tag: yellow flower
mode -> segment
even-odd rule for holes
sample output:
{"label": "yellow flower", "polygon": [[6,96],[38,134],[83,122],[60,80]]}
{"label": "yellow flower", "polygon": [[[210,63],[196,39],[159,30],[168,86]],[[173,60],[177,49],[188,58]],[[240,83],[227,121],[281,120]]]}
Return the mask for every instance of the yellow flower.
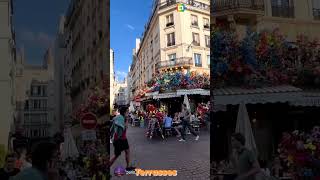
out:
{"label": "yellow flower", "polygon": [[290,155],[288,157],[288,162],[291,163],[293,162],[293,157],[294,156]]}
{"label": "yellow flower", "polygon": [[309,150],[315,151],[316,150],[316,146],[311,143],[307,143],[309,144],[305,144],[304,147],[307,149],[311,149]]}

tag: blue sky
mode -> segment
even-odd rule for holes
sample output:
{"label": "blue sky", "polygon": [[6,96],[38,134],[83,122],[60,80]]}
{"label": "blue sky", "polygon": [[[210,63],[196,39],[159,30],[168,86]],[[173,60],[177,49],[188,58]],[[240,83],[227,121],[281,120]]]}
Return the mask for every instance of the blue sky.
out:
{"label": "blue sky", "polygon": [[[65,14],[70,0],[26,0],[14,0],[14,25],[16,33],[17,48],[24,46],[26,55],[27,62],[33,64],[41,64],[42,62],[45,51],[52,43],[56,35],[60,16]],[[120,80],[124,78],[132,61],[132,49],[135,48],[135,39],[141,36],[144,30],[144,27],[151,13],[152,4],[153,0],[139,0],[129,1],[110,0],[110,30],[111,48],[113,48],[115,52],[115,71],[117,76]]]}
{"label": "blue sky", "polygon": [[135,39],[140,37],[144,30],[144,27],[151,13],[152,5],[153,0],[129,0],[125,2],[118,0],[110,0],[110,7],[111,11],[110,13],[111,17],[110,22],[110,40],[111,38],[110,47],[114,50],[115,54],[115,71],[116,75],[119,80],[123,80],[128,71],[128,69],[132,61],[132,49],[135,48]]}
{"label": "blue sky", "polygon": [[70,0],[18,0],[14,0],[14,26],[16,33],[16,40],[18,49],[19,48],[24,45],[26,56],[26,61],[31,64],[42,64],[43,58],[45,51],[53,42],[57,32],[59,19],[61,15],[65,14],[67,8]]}

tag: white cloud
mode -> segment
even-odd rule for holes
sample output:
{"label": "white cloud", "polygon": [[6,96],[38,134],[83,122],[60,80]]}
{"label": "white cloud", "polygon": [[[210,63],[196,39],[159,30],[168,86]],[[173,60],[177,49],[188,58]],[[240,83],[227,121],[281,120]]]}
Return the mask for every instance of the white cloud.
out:
{"label": "white cloud", "polygon": [[131,26],[133,25],[127,24],[126,23],[126,27],[132,30],[135,30],[135,27]]}
{"label": "white cloud", "polygon": [[126,79],[127,73],[128,72],[120,71],[119,70],[115,72],[116,79],[119,81],[120,80],[124,80],[125,77]]}
{"label": "white cloud", "polygon": [[48,47],[52,45],[54,41],[54,37],[44,32],[38,32],[26,31],[22,31],[21,34],[21,40],[36,44],[42,46]]}

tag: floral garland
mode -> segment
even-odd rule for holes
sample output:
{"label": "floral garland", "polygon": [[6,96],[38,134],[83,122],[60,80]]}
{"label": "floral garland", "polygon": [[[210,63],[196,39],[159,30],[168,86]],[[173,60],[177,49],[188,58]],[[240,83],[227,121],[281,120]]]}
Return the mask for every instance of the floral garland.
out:
{"label": "floral garland", "polygon": [[278,29],[271,32],[267,31],[263,31],[259,33],[247,31],[245,39],[239,40],[234,32],[222,31],[218,29],[214,29],[211,39],[212,53],[211,59],[213,68],[212,77],[213,75],[213,84],[215,87],[228,86],[244,86],[248,88],[254,88],[264,86],[269,86],[283,84],[290,84],[298,86],[315,86],[320,87],[320,46],[316,40],[311,41],[305,36],[301,35],[297,36],[297,40],[295,44],[288,42]]}
{"label": "floral garland", "polygon": [[180,72],[164,72],[156,74],[155,78],[152,79],[152,80],[147,83],[148,87],[145,91],[150,92],[160,91],[161,92],[170,91],[174,91],[180,89],[193,89],[198,88],[209,89],[210,87],[210,78],[209,74],[200,74],[196,72],[189,72],[185,73],[185,74],[179,71]]}

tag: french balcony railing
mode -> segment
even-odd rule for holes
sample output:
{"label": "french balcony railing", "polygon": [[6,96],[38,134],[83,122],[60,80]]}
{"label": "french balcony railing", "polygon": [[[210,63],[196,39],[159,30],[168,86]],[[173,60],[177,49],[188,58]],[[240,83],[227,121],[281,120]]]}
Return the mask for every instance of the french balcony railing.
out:
{"label": "french balcony railing", "polygon": [[320,9],[315,9],[314,7],[313,11],[313,15],[315,20],[320,20]]}
{"label": "french balcony railing", "polygon": [[292,6],[272,6],[272,16],[277,17],[292,18],[294,17],[294,7]]}
{"label": "french balcony railing", "polygon": [[219,13],[225,11],[229,11],[240,10],[259,11],[264,11],[264,0],[213,0],[213,2],[211,6],[212,10],[212,12],[217,13]]}
{"label": "french balcony railing", "polygon": [[184,57],[185,58],[178,58],[170,60],[164,61],[162,61],[157,64],[157,68],[169,68],[185,66],[192,66],[193,64],[192,58],[188,58]]}

